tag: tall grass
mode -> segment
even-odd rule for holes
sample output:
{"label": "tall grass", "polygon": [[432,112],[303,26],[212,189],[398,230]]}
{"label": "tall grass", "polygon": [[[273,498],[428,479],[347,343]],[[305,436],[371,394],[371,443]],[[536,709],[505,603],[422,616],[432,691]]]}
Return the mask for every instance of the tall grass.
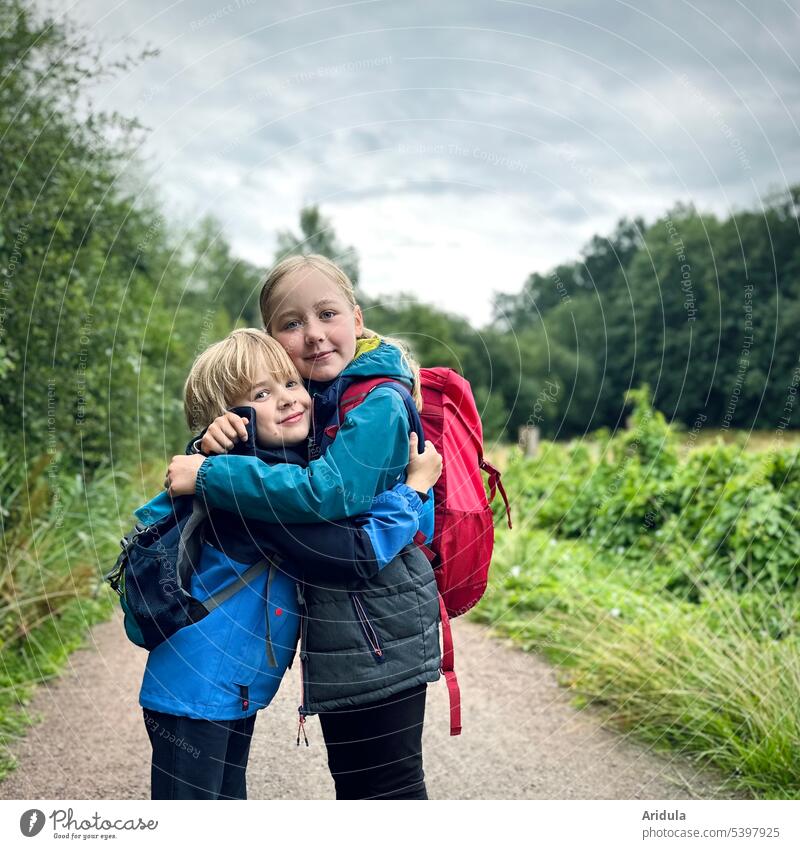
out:
{"label": "tall grass", "polygon": [[36,684],[58,673],[73,650],[80,646],[89,627],[109,615],[115,602],[102,581],[103,574],[111,568],[118,552],[120,536],[132,526],[131,510],[155,491],[164,464],[149,464],[134,478],[126,474],[101,468],[88,483],[80,476],[59,474],[57,458],[46,455],[27,467],[15,459],[0,455],[0,519],[3,525],[0,540],[0,777],[14,765],[8,747],[32,720],[26,709]]}
{"label": "tall grass", "polygon": [[648,575],[632,573],[622,553],[617,558],[580,542],[556,542],[544,531],[524,531],[501,534],[490,591],[473,615],[529,650],[540,652],[561,666],[561,679],[581,703],[601,706],[609,723],[622,730],[631,731],[656,746],[674,748],[721,770],[728,778],[726,789],[760,798],[800,798],[800,642],[795,631],[778,640],[769,635],[772,622],[796,623],[798,602],[794,597],[757,590],[745,597],[720,587],[708,587],[699,602],[688,603],[663,592],[669,570],[656,568]]}

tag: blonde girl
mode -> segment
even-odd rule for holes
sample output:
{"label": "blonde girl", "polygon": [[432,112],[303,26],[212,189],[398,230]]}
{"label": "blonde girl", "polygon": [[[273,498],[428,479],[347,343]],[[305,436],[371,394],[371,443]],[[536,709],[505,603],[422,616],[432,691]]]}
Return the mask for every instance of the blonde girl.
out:
{"label": "blonde girl", "polygon": [[[322,256],[286,258],[265,279],[260,302],[265,328],[285,349],[312,396],[313,422],[308,444],[308,468],[286,465],[265,467],[244,457],[217,453],[229,451],[244,434],[240,421],[231,414],[216,419],[200,443],[210,458],[174,458],[169,471],[174,492],[195,491],[217,506],[235,502],[246,516],[268,522],[311,522],[352,517],[404,478],[411,431],[420,429],[418,370],[404,350],[367,329],[350,280],[338,266]],[[300,655],[303,678],[303,703],[300,709],[301,730],[308,714],[319,713],[338,798],[426,798],[421,745],[427,683],[439,678],[438,596],[431,566],[418,547],[411,544],[374,577],[336,587],[319,580],[304,583]],[[392,381],[373,387],[359,404],[340,417],[340,400],[347,386],[383,378]],[[430,538],[433,528],[433,503],[429,494],[420,523],[421,537]]]}

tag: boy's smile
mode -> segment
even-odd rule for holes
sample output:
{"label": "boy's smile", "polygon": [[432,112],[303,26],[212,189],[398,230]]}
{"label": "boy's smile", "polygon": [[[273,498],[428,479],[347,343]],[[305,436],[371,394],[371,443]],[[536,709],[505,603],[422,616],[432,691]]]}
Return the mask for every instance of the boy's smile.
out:
{"label": "boy's smile", "polygon": [[257,374],[250,391],[241,398],[235,400],[230,406],[252,406],[256,414],[256,429],[255,438],[258,445],[263,448],[277,447],[301,443],[308,437],[310,426],[310,413],[311,399],[298,377],[278,377],[262,368]]}

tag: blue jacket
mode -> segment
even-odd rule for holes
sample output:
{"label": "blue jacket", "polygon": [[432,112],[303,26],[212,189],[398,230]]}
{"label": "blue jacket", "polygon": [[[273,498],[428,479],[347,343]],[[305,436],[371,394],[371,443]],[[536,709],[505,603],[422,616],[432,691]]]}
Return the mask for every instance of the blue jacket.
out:
{"label": "blue jacket", "polygon": [[[148,709],[200,719],[222,720],[246,717],[270,703],[293,656],[298,637],[299,607],[295,576],[321,574],[332,580],[374,576],[408,544],[418,529],[424,506],[417,493],[401,483],[373,500],[371,511],[346,522],[299,526],[272,525],[246,520],[240,515],[241,497],[236,501],[237,512],[209,508],[208,532],[198,568],[191,580],[190,592],[201,601],[219,590],[267,553],[281,556],[280,566],[269,570],[196,623],[182,629],[149,653],[140,694],[140,704]],[[153,521],[172,506],[163,493],[135,512]],[[253,452],[252,460],[304,464],[306,459],[297,453]]]}
{"label": "blue jacket", "polygon": [[[267,468],[248,457],[227,455],[208,458],[199,469],[196,494],[217,505],[236,503],[244,515],[268,523],[317,521],[320,517],[332,520],[354,515],[403,478],[407,463],[410,428],[420,421],[406,394],[390,386],[378,386],[340,421],[340,396],[349,382],[384,376],[410,387],[411,375],[396,346],[368,341],[341,375],[328,385],[312,386],[314,421],[308,456],[318,456],[305,468],[281,464]],[[434,574],[428,561],[414,544],[404,549],[384,568],[348,581],[322,574],[301,584],[302,619],[300,656],[303,678],[302,715],[370,703],[425,682],[438,680],[441,657],[438,635],[439,601]],[[433,531],[433,500],[429,497],[419,528],[429,540]]]}
{"label": "blue jacket", "polygon": [[[409,421],[403,398],[390,387],[379,387],[346,416],[333,441],[328,446],[324,433],[325,426],[335,417],[343,382],[383,376],[411,385],[412,374],[395,346],[382,342],[376,348],[359,354],[334,382],[312,391],[314,419],[309,457],[325,452],[306,467],[286,464],[267,466],[251,457],[232,455],[220,455],[207,458],[198,471],[196,491],[209,505],[223,507],[234,502],[245,517],[273,523],[291,522],[298,523],[340,519],[356,515],[369,508],[375,495],[404,480],[409,448]],[[433,531],[433,503],[431,498],[426,504],[420,528],[430,541]]]}

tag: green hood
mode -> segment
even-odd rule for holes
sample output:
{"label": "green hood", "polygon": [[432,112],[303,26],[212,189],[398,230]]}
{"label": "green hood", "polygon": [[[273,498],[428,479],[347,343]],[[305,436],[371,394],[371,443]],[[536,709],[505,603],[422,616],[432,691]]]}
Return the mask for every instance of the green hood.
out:
{"label": "green hood", "polygon": [[412,372],[404,360],[400,349],[395,346],[380,339],[362,339],[357,342],[356,356],[343,371],[343,375],[360,378],[387,377],[404,382],[410,386],[413,379]]}

